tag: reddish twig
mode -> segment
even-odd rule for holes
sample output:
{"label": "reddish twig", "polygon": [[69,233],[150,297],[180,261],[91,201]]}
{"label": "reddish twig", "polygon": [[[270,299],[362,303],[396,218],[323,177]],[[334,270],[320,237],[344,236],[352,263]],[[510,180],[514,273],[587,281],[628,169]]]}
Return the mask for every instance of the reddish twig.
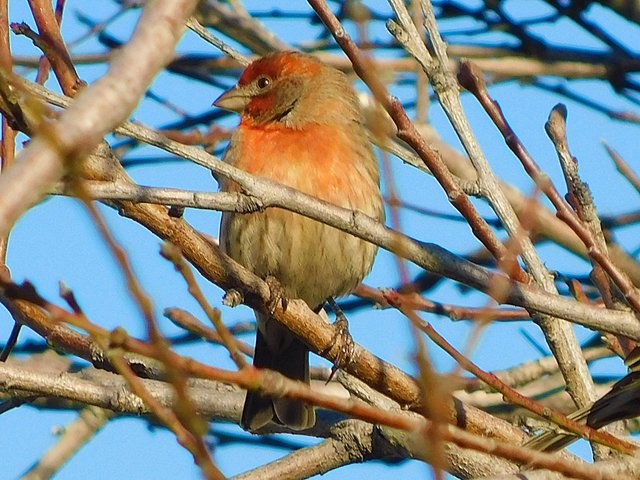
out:
{"label": "reddish twig", "polygon": [[433,301],[415,292],[402,292],[392,289],[377,289],[363,284],[358,287],[354,293],[360,297],[365,298],[374,302],[382,307],[390,307],[385,297],[387,292],[400,297],[403,305],[414,310],[418,310],[445,316],[455,321],[466,320],[481,320],[485,321],[489,319],[496,321],[519,321],[530,320],[530,315],[525,309],[517,308],[467,307],[456,305],[446,304]]}
{"label": "reddish twig", "polygon": [[63,3],[58,3],[57,10],[58,16],[54,11],[50,0],[27,0],[38,28],[40,40],[37,45],[44,53],[52,68],[64,93],[69,96],[74,96],[76,93],[84,84],[79,78],[76,71],[64,41],[60,32],[61,13]]}
{"label": "reddish twig", "polygon": [[606,432],[597,431],[590,427],[578,423],[569,419],[564,415],[526,397],[504,383],[495,375],[481,369],[474,363],[456,349],[429,324],[421,319],[415,312],[398,302],[399,298],[388,294],[387,300],[411,320],[414,324],[428,335],[435,343],[456,360],[461,367],[473,374],[499,392],[512,403],[528,410],[561,426],[565,429],[588,439],[608,446],[625,453],[631,453],[636,451],[638,447],[631,443],[621,440]]}
{"label": "reddish twig", "polygon": [[[171,361],[171,352],[169,343],[162,334],[158,326],[151,299],[143,289],[134,272],[126,251],[117,242],[109,230],[103,218],[93,203],[89,201],[80,184],[76,183],[75,187],[79,192],[79,196],[84,202],[90,215],[121,269],[125,277],[129,291],[139,307],[145,320],[148,334],[155,353],[153,357],[162,362],[168,379],[177,393],[173,410],[164,407],[149,394],[122,355],[111,355],[112,363],[117,371],[125,377],[136,394],[141,397],[162,422],[174,432],[179,442],[192,453],[196,462],[201,468],[207,479],[216,480],[225,478],[212,461],[204,440],[207,430],[207,423],[197,412],[188,390],[186,372],[181,364],[176,364]],[[94,336],[95,341],[106,351],[112,352],[105,343],[103,336]],[[84,324],[90,323],[79,307],[73,311],[77,317],[82,317]],[[75,299],[71,304],[76,305]]]}
{"label": "reddish twig", "polygon": [[207,478],[211,480],[224,478],[212,461],[202,437],[206,432],[206,427],[203,422],[199,432],[194,420],[196,417],[192,405],[188,405],[189,410],[185,411],[186,386],[185,363],[173,362],[174,354],[168,349],[158,348],[157,343],[147,343],[136,340],[133,344],[141,348],[125,349],[162,362],[167,370],[168,376],[177,392],[176,407],[178,414],[163,406],[149,394],[140,380],[135,374],[132,367],[118,351],[118,347],[123,343],[123,339],[132,340],[123,329],[118,328],[111,332],[91,322],[75,303],[74,311],[70,312],[48,301],[39,295],[33,286],[27,282],[18,285],[10,281],[5,275],[0,280],[0,287],[10,298],[29,302],[47,311],[55,324],[65,322],[86,331],[104,352],[109,352],[109,358],[116,371],[125,377],[136,395],[140,396],[154,414],[174,432],[180,444],[189,450]]}

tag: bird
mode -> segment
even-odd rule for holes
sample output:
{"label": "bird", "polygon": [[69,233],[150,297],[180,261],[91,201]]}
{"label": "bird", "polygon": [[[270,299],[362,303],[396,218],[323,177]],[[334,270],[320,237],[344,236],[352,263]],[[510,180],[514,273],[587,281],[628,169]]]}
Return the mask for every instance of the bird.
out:
{"label": "bird", "polygon": [[[629,367],[630,372],[614,384],[608,392],[597,400],[591,405],[574,412],[567,417],[573,420],[584,423],[588,426],[597,430],[614,422],[640,416],[640,347],[636,347],[625,359],[625,364]],[[527,441],[524,445],[530,448],[542,451],[552,452],[562,449],[580,438],[568,432],[547,431]]]}
{"label": "bird", "polygon": [[[345,74],[310,55],[293,51],[269,53],[253,61],[243,71],[236,85],[224,92],[214,101],[213,105],[240,114],[239,125],[232,135],[223,157],[224,161],[251,174],[274,181],[335,205],[363,213],[379,221],[384,221],[384,206],[380,189],[377,159],[370,142],[354,88]],[[220,228],[220,247],[227,255],[258,276],[279,285],[286,298],[303,299],[315,312],[321,312],[326,299],[347,295],[355,289],[372,268],[377,246],[320,222],[280,208],[271,207],[255,213],[223,212]],[[309,349],[303,342],[264,311],[256,311],[257,331],[253,363],[255,367],[274,370],[292,379],[309,383]],[[315,412],[312,406],[296,399],[272,398],[260,392],[249,390],[246,397],[240,424],[246,430],[253,432],[271,424],[283,425],[293,430],[309,429],[315,424]],[[220,191],[238,192],[242,189],[232,181],[220,179]]]}

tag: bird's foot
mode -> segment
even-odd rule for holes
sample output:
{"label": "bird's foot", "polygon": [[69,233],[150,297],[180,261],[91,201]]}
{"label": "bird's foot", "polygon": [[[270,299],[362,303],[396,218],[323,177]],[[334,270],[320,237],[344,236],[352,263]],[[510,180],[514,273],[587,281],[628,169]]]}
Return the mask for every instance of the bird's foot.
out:
{"label": "bird's foot", "polygon": [[279,304],[282,306],[283,311],[286,311],[289,301],[283,288],[279,281],[273,276],[266,276],[265,281],[269,287],[270,291],[270,297],[266,305],[269,313],[272,316]]}
{"label": "bird's foot", "polygon": [[332,379],[337,371],[344,368],[350,364],[352,360],[355,348],[355,343],[349,331],[348,321],[344,313],[331,296],[327,301],[329,305],[336,315],[336,319],[333,324],[334,328],[334,334],[332,344],[339,344],[339,349],[335,358],[331,373],[327,381],[327,383]]}

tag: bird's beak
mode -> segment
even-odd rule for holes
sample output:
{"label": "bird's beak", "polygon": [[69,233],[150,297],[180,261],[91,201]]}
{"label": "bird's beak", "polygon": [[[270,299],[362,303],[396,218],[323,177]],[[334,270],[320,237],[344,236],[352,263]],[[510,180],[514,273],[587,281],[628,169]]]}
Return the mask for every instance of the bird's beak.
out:
{"label": "bird's beak", "polygon": [[241,113],[250,101],[250,96],[236,85],[223,93],[214,101],[212,105],[232,112]]}

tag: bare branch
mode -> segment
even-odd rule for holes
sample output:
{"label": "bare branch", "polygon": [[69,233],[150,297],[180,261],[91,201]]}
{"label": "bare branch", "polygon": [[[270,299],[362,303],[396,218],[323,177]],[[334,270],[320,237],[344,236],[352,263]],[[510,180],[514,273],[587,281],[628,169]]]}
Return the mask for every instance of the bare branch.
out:
{"label": "bare branch", "polygon": [[65,162],[70,158],[79,158],[91,151],[105,134],[123,121],[133,109],[159,69],[168,63],[172,57],[174,47],[183,30],[186,20],[198,2],[194,0],[182,0],[173,2],[150,3],[145,9],[131,40],[111,62],[110,69],[104,77],[82,91],[73,105],[60,118],[34,139],[19,155],[19,161],[13,164],[0,178],[0,237],[4,236],[22,213],[40,199],[43,194],[63,175]]}

